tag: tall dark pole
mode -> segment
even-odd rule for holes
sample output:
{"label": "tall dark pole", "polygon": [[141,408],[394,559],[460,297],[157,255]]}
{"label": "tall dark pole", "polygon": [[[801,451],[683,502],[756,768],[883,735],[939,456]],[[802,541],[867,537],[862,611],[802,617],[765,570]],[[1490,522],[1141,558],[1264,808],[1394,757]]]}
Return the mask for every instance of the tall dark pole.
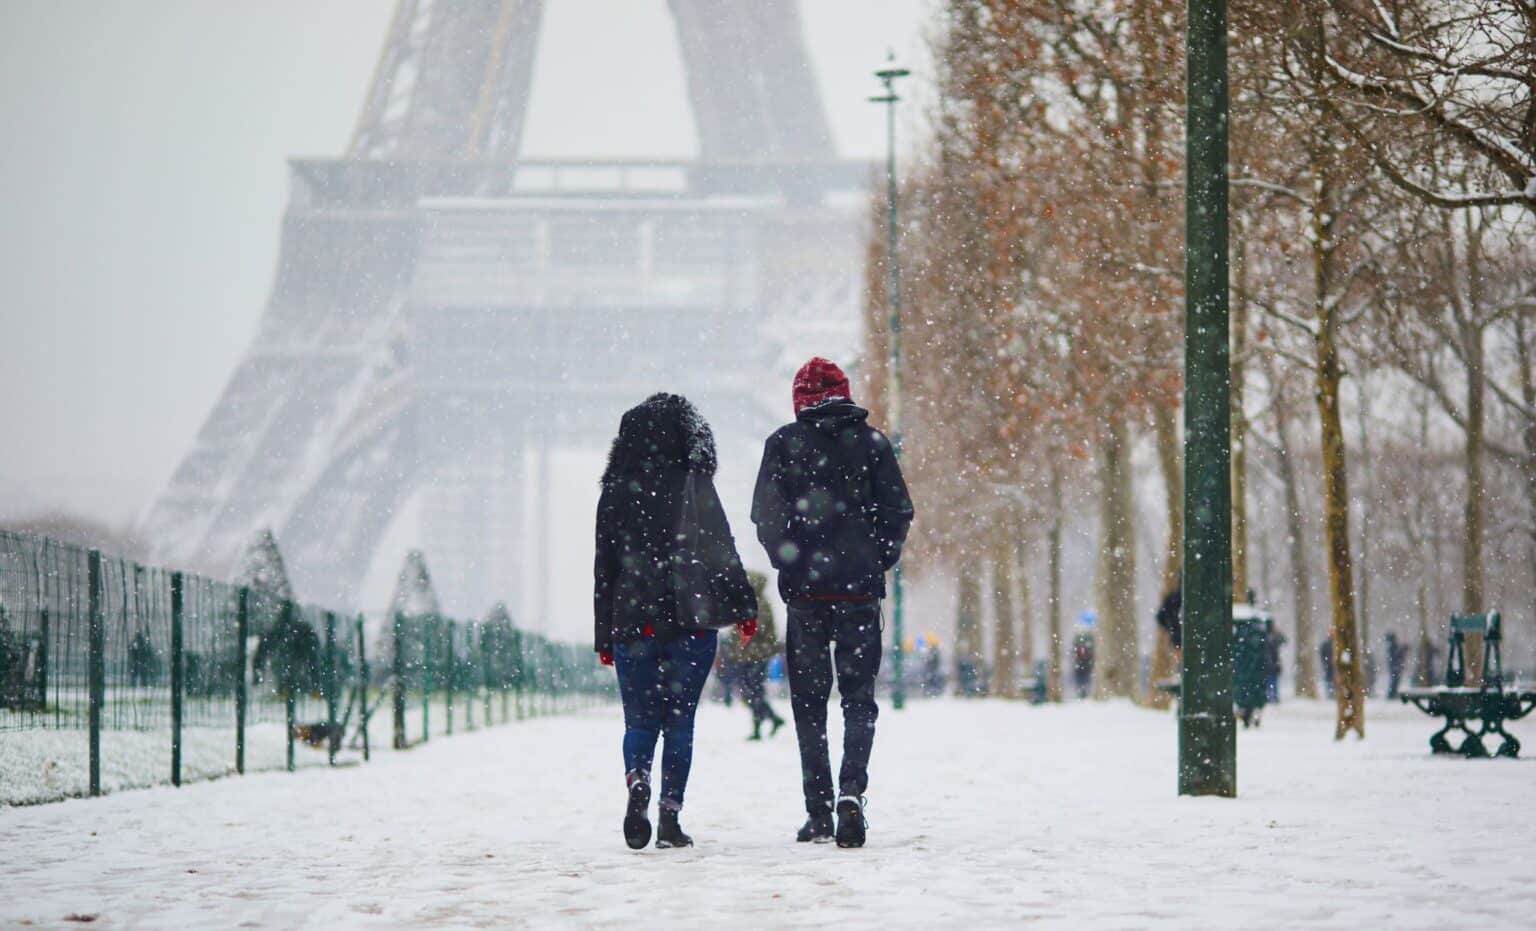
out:
{"label": "tall dark pole", "polygon": [[1179,732],[1179,794],[1235,797],[1235,727],[1232,710],[1232,616],[1228,284],[1227,74],[1224,0],[1189,0],[1187,50],[1186,209],[1185,459],[1183,585],[1183,659]]}
{"label": "tall dark pole", "polygon": [[[871,102],[886,104],[887,114],[887,242],[885,256],[888,273],[888,315],[889,349],[887,391],[887,425],[895,454],[899,460],[902,450],[901,427],[901,340],[899,262],[897,248],[897,213],[898,209],[895,152],[895,109],[899,98],[895,92],[895,80],[909,75],[909,70],[894,66],[892,54],[886,66],[874,73],[886,88],[883,95],[869,98]],[[892,653],[893,675],[892,705],[896,710],[904,707],[905,693],[903,681],[904,651],[904,617],[902,568],[898,562],[893,571],[892,586]]]}

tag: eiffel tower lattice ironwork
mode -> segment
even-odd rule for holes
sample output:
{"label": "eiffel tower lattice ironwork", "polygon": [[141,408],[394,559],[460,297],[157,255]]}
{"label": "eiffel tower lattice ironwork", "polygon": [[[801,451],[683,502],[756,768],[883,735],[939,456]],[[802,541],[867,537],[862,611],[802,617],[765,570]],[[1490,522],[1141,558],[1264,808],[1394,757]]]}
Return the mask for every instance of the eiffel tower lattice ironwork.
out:
{"label": "eiffel tower lattice ironwork", "polygon": [[168,486],[145,515],[141,529],[166,561],[227,575],[257,527],[274,527],[302,597],[353,606],[379,540],[405,503],[420,494],[424,540],[446,610],[478,613],[498,599],[520,597],[524,612],[547,606],[550,448],[600,448],[624,407],[660,387],[689,393],[723,430],[755,431],[767,423],[760,386],[785,350],[782,332],[857,319],[861,200],[870,165],[837,158],[805,49],[795,0],[669,0],[699,140],[697,160],[534,161],[519,157],[544,0],[400,0],[347,154],[339,159],[293,159],[277,277],[257,336]]}

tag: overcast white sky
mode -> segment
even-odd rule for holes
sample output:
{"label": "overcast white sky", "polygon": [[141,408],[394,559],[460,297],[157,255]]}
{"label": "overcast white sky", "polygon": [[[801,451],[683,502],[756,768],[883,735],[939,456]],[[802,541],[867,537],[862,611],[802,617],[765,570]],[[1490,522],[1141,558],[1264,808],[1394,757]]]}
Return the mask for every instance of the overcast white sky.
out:
{"label": "overcast white sky", "polygon": [[[69,509],[118,526],[132,522],[169,478],[256,330],[274,270],[289,155],[340,155],[349,137],[393,7],[389,0],[0,0],[0,517]],[[695,151],[681,68],[664,0],[547,0],[525,145],[525,155],[688,155]],[[874,90],[869,73],[889,46],[918,66],[929,0],[801,0],[806,36],[841,154],[869,158],[883,153],[883,122],[866,97]]]}

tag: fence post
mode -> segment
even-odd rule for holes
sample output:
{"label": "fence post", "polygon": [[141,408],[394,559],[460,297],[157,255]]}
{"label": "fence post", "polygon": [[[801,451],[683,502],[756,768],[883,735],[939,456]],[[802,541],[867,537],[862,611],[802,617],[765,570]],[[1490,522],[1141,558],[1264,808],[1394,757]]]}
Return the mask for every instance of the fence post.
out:
{"label": "fence post", "polygon": [[452,736],[453,730],[454,702],[454,695],[456,668],[456,653],[454,647],[455,622],[451,619],[446,622],[445,633],[446,655],[444,668],[446,674],[444,678],[446,697],[446,735]]}
{"label": "fence post", "polygon": [[49,670],[49,642],[51,638],[50,615],[47,607],[41,607],[39,613],[39,629],[41,637],[36,655],[37,671],[37,690],[36,703],[41,715],[46,716],[47,694],[47,686]]}
{"label": "fence post", "polygon": [[101,751],[100,744],[105,685],[105,665],[104,660],[105,640],[100,552],[92,548],[88,556],[88,668],[89,794],[93,797],[101,795]]}
{"label": "fence post", "polygon": [[[472,683],[473,675],[468,674],[464,683],[465,693],[465,722],[466,730],[474,731],[473,711],[474,707],[475,689]],[[472,669],[474,665],[475,651],[477,642],[476,637],[476,623],[472,621],[466,624],[465,633],[465,644],[466,648],[465,661],[466,670]]]}
{"label": "fence post", "polygon": [[171,635],[171,662],[170,677],[171,699],[171,783],[178,788],[181,784],[183,706],[184,610],[184,577],[180,571],[174,571],[170,578]]}
{"label": "fence post", "polygon": [[422,621],[422,633],[421,638],[423,654],[422,669],[422,726],[423,730],[422,743],[428,742],[429,737],[429,712],[432,689],[432,677],[433,641],[432,630],[435,626],[435,617],[424,617]]}
{"label": "fence post", "polygon": [[339,743],[339,736],[337,732],[337,695],[335,614],[328,610],[325,614],[326,631],[325,650],[325,674],[324,683],[327,711],[327,737],[328,765],[334,766]]}
{"label": "fence post", "polygon": [[393,696],[392,700],[393,722],[393,749],[398,750],[406,749],[407,745],[405,720],[406,708],[404,685],[404,636],[403,632],[404,620],[402,613],[397,611],[394,615],[393,632],[394,647],[393,651],[392,668]]}
{"label": "fence post", "polygon": [[518,654],[522,672],[522,676],[517,694],[517,719],[536,716],[537,692],[537,678],[538,672],[536,664],[531,657],[529,641],[526,636],[520,641]]}
{"label": "fence post", "polygon": [[368,729],[369,717],[369,698],[368,691],[370,679],[370,671],[365,650],[364,617],[360,613],[356,620],[356,632],[360,671],[360,695],[359,708],[363,758],[366,763],[370,758],[369,733]]}
{"label": "fence post", "polygon": [[[285,656],[282,663],[283,672],[279,684],[284,697],[285,717],[286,771],[291,772],[295,771],[295,746],[296,702],[292,679],[293,671],[290,667],[292,656]],[[291,601],[284,601],[282,609],[283,626],[286,634],[291,630],[291,626],[298,623],[296,605]]]}
{"label": "fence post", "polygon": [[525,638],[522,634],[516,634],[514,644],[515,649],[509,652],[514,655],[517,666],[517,674],[515,682],[515,716],[517,720],[522,720],[525,716],[525,694],[531,685],[533,672],[531,665],[528,661]]}
{"label": "fence post", "polygon": [[491,672],[492,650],[495,640],[492,632],[495,628],[488,626],[482,626],[479,638],[480,643],[482,680],[484,689],[484,701],[483,718],[485,727],[493,726],[492,707],[492,689],[494,680]]}
{"label": "fence post", "polygon": [[248,587],[240,587],[237,596],[236,629],[236,658],[237,662],[235,699],[236,711],[236,773],[243,775],[245,771],[245,736],[247,712],[247,694],[246,673],[247,665],[248,611],[249,591]]}

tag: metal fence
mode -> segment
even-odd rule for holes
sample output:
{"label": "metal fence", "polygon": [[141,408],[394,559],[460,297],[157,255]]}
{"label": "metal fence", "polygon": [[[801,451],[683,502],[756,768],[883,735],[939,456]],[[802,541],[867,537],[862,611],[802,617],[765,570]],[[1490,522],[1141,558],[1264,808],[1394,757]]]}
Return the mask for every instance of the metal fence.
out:
{"label": "metal fence", "polygon": [[[613,697],[611,677],[601,676],[593,653],[515,628],[503,615],[484,622],[406,615],[370,619],[272,598],[261,591],[172,570],[149,567],[41,537],[0,531],[0,805],[27,803],[267,769],[367,760],[384,730],[385,746],[399,750],[441,734],[577,707]],[[374,717],[387,703],[392,713]]]}

